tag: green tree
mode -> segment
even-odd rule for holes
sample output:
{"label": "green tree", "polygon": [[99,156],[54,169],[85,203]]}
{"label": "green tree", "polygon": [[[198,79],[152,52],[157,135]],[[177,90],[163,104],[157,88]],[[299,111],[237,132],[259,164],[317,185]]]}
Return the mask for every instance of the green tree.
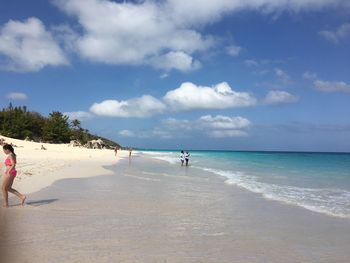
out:
{"label": "green tree", "polygon": [[55,143],[67,143],[70,141],[71,133],[70,126],[69,128],[68,116],[63,115],[61,112],[55,111],[51,113],[50,113],[49,117],[46,121],[43,131],[43,137],[44,141]]}
{"label": "green tree", "polygon": [[77,119],[73,119],[75,120],[71,121],[71,124],[73,128],[74,129],[78,130],[81,129],[81,122]]}

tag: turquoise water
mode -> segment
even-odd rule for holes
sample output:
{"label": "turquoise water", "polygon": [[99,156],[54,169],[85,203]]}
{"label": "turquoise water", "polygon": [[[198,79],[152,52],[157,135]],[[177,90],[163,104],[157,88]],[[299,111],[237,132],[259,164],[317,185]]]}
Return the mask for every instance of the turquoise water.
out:
{"label": "turquoise water", "polygon": [[[190,169],[200,170],[224,177],[227,184],[237,186],[261,195],[265,198],[299,206],[312,211],[340,217],[346,217],[350,218],[350,154],[346,153],[304,153],[272,152],[240,152],[218,151],[191,151]],[[170,166],[180,165],[179,151],[141,151],[141,154],[147,155],[157,159],[163,160],[168,162]]]}

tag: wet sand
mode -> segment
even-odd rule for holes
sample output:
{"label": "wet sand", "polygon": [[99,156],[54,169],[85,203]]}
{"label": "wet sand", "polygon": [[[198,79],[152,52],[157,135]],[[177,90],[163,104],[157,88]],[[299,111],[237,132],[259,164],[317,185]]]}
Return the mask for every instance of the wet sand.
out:
{"label": "wet sand", "polygon": [[[24,208],[17,206],[0,210],[1,230],[0,242],[1,262],[136,262],[294,262],[348,263],[350,256],[350,220],[332,217],[311,212],[304,209],[264,199],[260,196],[224,183],[222,178],[204,173],[197,174],[194,169],[182,167],[170,169],[167,163],[143,157],[134,157],[130,165],[126,160],[122,160],[116,165],[108,168],[113,170],[115,174],[81,179],[66,179],[57,181],[52,185],[28,196],[28,204]],[[18,202],[12,197],[10,203]]]}

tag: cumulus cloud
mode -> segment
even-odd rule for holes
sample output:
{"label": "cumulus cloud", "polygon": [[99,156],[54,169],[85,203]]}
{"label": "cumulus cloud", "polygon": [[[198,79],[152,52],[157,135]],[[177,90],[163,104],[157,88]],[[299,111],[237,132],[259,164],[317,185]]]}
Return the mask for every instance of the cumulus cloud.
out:
{"label": "cumulus cloud", "polygon": [[252,106],[256,104],[256,100],[253,96],[246,92],[237,92],[231,89],[231,87],[225,82],[220,83],[212,87],[198,86],[189,82],[184,83],[178,88],[174,90],[168,91],[164,97],[164,101],[174,109],[178,111],[182,110],[205,109],[220,109],[236,107],[245,107]]}
{"label": "cumulus cloud", "polygon": [[241,137],[249,135],[247,133],[247,132],[239,130],[212,130],[214,131],[209,131],[208,134],[210,137],[219,138],[236,137]]}
{"label": "cumulus cloud", "polygon": [[169,77],[169,74],[168,73],[164,73],[158,77],[161,79],[165,79]]}
{"label": "cumulus cloud", "polygon": [[313,80],[317,79],[317,74],[312,72],[306,72],[303,74],[303,78],[307,80]]}
{"label": "cumulus cloud", "polygon": [[348,84],[342,81],[331,81],[315,80],[314,83],[314,87],[318,90],[325,92],[350,92],[350,84]]}
{"label": "cumulus cloud", "polygon": [[226,50],[229,55],[233,57],[235,57],[239,55],[241,53],[242,49],[240,46],[231,45],[231,46],[226,47]]}
{"label": "cumulus cloud", "polygon": [[263,103],[268,104],[279,104],[294,103],[298,101],[299,99],[299,98],[285,91],[279,91],[275,90],[273,91],[269,91],[264,100],[263,99]]}
{"label": "cumulus cloud", "polygon": [[350,37],[350,23],[345,23],[341,25],[334,31],[328,30],[323,30],[319,32],[319,35],[331,42],[336,44],[340,42],[342,40]]}
{"label": "cumulus cloud", "polygon": [[244,136],[248,135],[247,130],[252,126],[251,122],[247,119],[239,116],[235,117],[225,116],[221,115],[213,116],[209,115],[205,115],[195,120],[181,120],[173,118],[169,118],[162,121],[162,128],[169,132],[173,132],[173,138],[180,134],[182,136],[191,136],[200,134],[201,135],[206,135],[210,137],[220,138],[229,137],[235,137]]}
{"label": "cumulus cloud", "polygon": [[159,100],[149,95],[145,95],[141,97],[123,101],[113,100],[106,100],[99,103],[95,103],[91,106],[90,111],[95,114],[99,116],[118,117],[125,118],[132,117],[141,118],[150,117],[154,115],[162,113],[166,108],[164,104]]}
{"label": "cumulus cloud", "polygon": [[247,59],[249,60],[245,60],[244,63],[247,67],[255,67],[259,66],[259,62],[255,60],[251,59]]}
{"label": "cumulus cloud", "polygon": [[312,81],[315,89],[324,92],[350,92],[350,85],[343,81],[327,81],[319,79],[316,73],[309,72],[305,72],[303,75],[304,79]]}
{"label": "cumulus cloud", "polygon": [[11,100],[25,100],[29,97],[24,93],[20,92],[14,92],[7,94],[7,96],[6,97]]}
{"label": "cumulus cloud", "polygon": [[70,15],[76,18],[83,29],[83,33],[76,42],[76,48],[81,56],[92,61],[113,64],[127,64],[132,65],[149,64],[159,68],[163,68],[169,70],[174,68],[182,71],[186,71],[198,68],[199,63],[191,56],[192,52],[205,50],[214,44],[213,39],[209,36],[204,36],[192,28],[187,27],[171,18],[171,9],[167,8],[167,2],[162,3],[154,1],[144,1],[136,3],[130,2],[125,2],[120,3],[112,1],[102,0],[86,0],[83,2],[79,0],[55,0],[56,5]]}
{"label": "cumulus cloud", "polygon": [[[257,11],[266,14],[280,13],[285,11],[290,12],[296,12],[320,9],[326,7],[343,7],[348,3],[344,0],[276,0],[248,0],[244,1],[230,0],[205,1],[199,0],[169,0],[157,1],[153,0],[135,1],[87,0],[53,0],[58,7],[77,21],[82,30],[74,40],[75,44],[75,49],[82,57],[91,61],[111,64],[144,65],[144,64],[168,70],[175,69],[182,71],[187,71],[197,69],[201,63],[193,56],[198,52],[204,51],[214,46],[216,42],[214,37],[201,32],[204,26],[217,21],[227,14],[242,11]],[[237,46],[230,46],[227,50],[230,55],[237,56],[242,49]]]}
{"label": "cumulus cloud", "polygon": [[87,120],[92,118],[94,116],[91,113],[83,111],[78,111],[74,112],[65,112],[64,115],[68,116],[70,120],[73,120],[77,119],[81,121],[83,120]]}
{"label": "cumulus cloud", "polygon": [[187,53],[180,51],[176,51],[178,52],[171,51],[164,55],[154,57],[149,60],[149,64],[153,65],[156,68],[164,69],[167,70],[176,69],[184,72],[198,69],[201,65],[199,61],[195,60],[189,55]]}
{"label": "cumulus cloud", "polygon": [[315,10],[319,10],[326,7],[350,7],[347,0],[271,0],[247,0],[243,1],[235,0],[219,0],[213,1],[191,0],[192,1],[184,0],[168,0],[168,5],[173,11],[172,17],[178,20],[181,18],[183,23],[194,25],[214,22],[220,19],[224,15],[233,12],[237,12],[246,10],[257,11],[267,14],[279,13],[284,11],[297,13],[296,12]]}
{"label": "cumulus cloud", "polygon": [[38,71],[47,66],[51,66],[68,65],[69,63],[64,53],[53,37],[51,33],[47,31],[43,23],[38,19],[33,17],[22,22],[20,21],[15,21],[11,20],[1,27],[0,32],[0,68],[6,70],[22,72]]}
{"label": "cumulus cloud", "polygon": [[119,135],[123,137],[134,138],[143,139],[155,137],[161,139],[169,139],[173,138],[173,136],[171,132],[166,130],[163,130],[157,127],[151,130],[134,131],[128,130],[123,130],[119,131]]}
{"label": "cumulus cloud", "polygon": [[201,117],[198,121],[200,125],[200,126],[208,128],[223,129],[244,129],[250,127],[251,123],[249,120],[241,117],[230,117],[226,116],[218,115],[214,117],[210,115],[206,115]]}
{"label": "cumulus cloud", "polygon": [[[126,118],[130,117],[143,118],[151,117],[155,115],[162,114],[167,111],[186,111],[200,109],[222,109],[236,107],[245,107],[254,106],[257,101],[255,97],[246,92],[239,92],[233,91],[225,81],[212,87],[198,86],[192,83],[183,83],[179,88],[169,91],[160,99],[147,95],[126,100],[116,100],[110,99],[93,103],[89,110],[92,115],[101,116]],[[70,116],[80,116],[85,117],[86,111],[69,112]]]}
{"label": "cumulus cloud", "polygon": [[276,75],[281,83],[286,85],[291,83],[291,79],[289,75],[286,72],[279,68],[275,68],[274,71],[275,71],[275,75]]}
{"label": "cumulus cloud", "polygon": [[124,137],[136,137],[136,135],[133,131],[129,130],[125,130],[127,129],[119,131],[119,135],[123,136]]}

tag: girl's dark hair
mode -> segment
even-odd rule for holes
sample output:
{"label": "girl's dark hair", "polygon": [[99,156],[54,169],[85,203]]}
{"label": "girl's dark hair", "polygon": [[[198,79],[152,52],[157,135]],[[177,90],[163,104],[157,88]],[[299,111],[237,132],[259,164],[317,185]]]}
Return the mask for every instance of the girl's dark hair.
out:
{"label": "girl's dark hair", "polygon": [[8,144],[5,144],[3,147],[4,150],[8,150],[9,151],[13,154],[15,155],[14,148],[13,149],[12,145]]}

